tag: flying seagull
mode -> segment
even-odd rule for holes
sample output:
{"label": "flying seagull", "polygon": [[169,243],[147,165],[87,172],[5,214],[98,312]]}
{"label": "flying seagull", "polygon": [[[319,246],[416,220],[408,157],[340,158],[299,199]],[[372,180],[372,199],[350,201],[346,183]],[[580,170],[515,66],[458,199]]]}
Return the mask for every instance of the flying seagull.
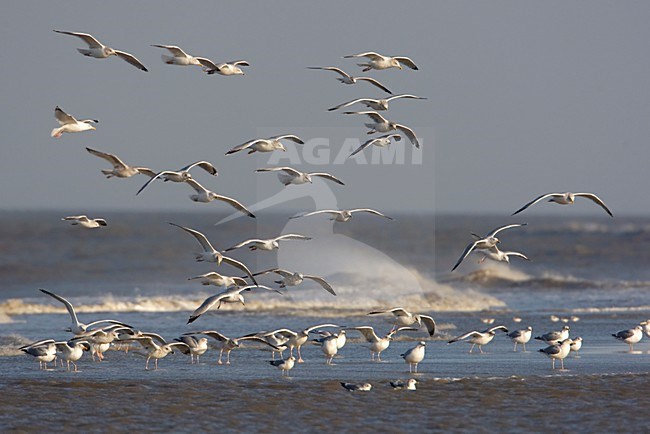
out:
{"label": "flying seagull", "polygon": [[372,134],[376,132],[385,133],[392,131],[398,131],[404,134],[417,149],[421,147],[414,131],[408,127],[388,120],[375,111],[362,111],[360,112],[344,112],[344,114],[366,115],[374,121],[373,123],[365,123],[364,125],[371,130],[367,134]]}
{"label": "flying seagull", "polygon": [[248,62],[244,60],[231,61],[222,63],[216,64],[209,59],[201,57],[198,57],[197,60],[201,63],[203,71],[209,75],[216,74],[227,76],[236,75],[245,75],[240,66],[244,66],[246,67],[250,66]]}
{"label": "flying seagull", "polygon": [[253,274],[253,276],[264,275],[264,274],[273,273],[277,274],[283,278],[274,282],[279,284],[281,289],[289,286],[298,286],[306,279],[312,280],[317,283],[327,291],[336,297],[336,294],[331,285],[322,277],[313,275],[305,274],[298,272],[293,272],[278,268],[267,269]]}
{"label": "flying seagull", "polygon": [[327,111],[333,111],[342,108],[348,107],[357,103],[362,104],[374,110],[381,111],[388,110],[389,106],[389,102],[396,99],[408,98],[409,99],[428,99],[426,98],[417,96],[409,94],[402,94],[383,99],[362,98],[351,100],[331,108]]}
{"label": "flying seagull", "polygon": [[170,65],[175,65],[184,66],[191,65],[202,66],[201,62],[197,58],[193,56],[189,55],[178,46],[168,45],[161,45],[153,44],[152,47],[162,48],[168,50],[173,56],[164,55],[166,54],[161,55],[163,62]]}
{"label": "flying seagull", "polygon": [[398,134],[387,134],[382,136],[374,138],[368,140],[364,143],[358,148],[350,154],[349,158],[355,155],[366,148],[372,145],[376,146],[381,148],[390,146],[391,139],[397,141],[401,141],[401,136]]}
{"label": "flying seagull", "polygon": [[90,219],[85,215],[80,215],[76,216],[68,216],[61,219],[64,221],[70,221],[72,226],[78,225],[82,227],[91,229],[98,228],[101,226],[107,226],[107,223],[105,219],[98,218],[94,219]]}
{"label": "flying seagull", "polygon": [[251,140],[235,147],[228,151],[225,155],[230,155],[243,150],[248,150],[248,155],[257,152],[271,152],[275,150],[287,151],[285,147],[281,142],[281,140],[288,140],[298,144],[304,144],[304,141],[297,136],[290,134],[275,136],[266,139],[262,138]]}
{"label": "flying seagull", "polygon": [[552,193],[544,194],[534,199],[512,214],[513,215],[520,213],[532,205],[533,205],[548,198],[548,202],[554,202],[563,205],[570,205],[574,203],[576,197],[584,197],[591,200],[597,204],[602,208],[613,218],[613,215],[606,205],[599,197],[592,193],[576,193],[567,192],[563,193]]}
{"label": "flying seagull", "polygon": [[52,130],[51,133],[51,137],[58,138],[64,133],[74,133],[97,129],[91,123],[99,123],[99,121],[95,119],[87,119],[79,121],[71,115],[66,113],[58,106],[54,110],[55,117],[61,126]]}
{"label": "flying seagull", "polygon": [[157,179],[163,179],[163,181],[182,182],[186,182],[191,179],[193,179],[189,171],[193,168],[197,166],[214,176],[218,176],[218,171],[209,161],[197,161],[186,166],[176,171],[170,170],[164,170],[154,174],[152,176],[138,191],[136,195],[143,191],[150,183]]}
{"label": "flying seagull", "polygon": [[141,70],[147,72],[147,68],[134,56],[126,52],[113,49],[102,44],[95,38],[91,35],[86,33],[71,32],[67,31],[54,30],[54,32],[75,36],[80,38],[88,45],[89,49],[76,49],[85,56],[97,58],[106,58],[115,55]]}
{"label": "flying seagull", "polygon": [[417,323],[419,327],[425,326],[428,332],[431,337],[435,334],[436,326],[435,320],[430,316],[419,314],[413,314],[400,307],[390,309],[370,312],[367,315],[373,315],[391,313],[395,318],[395,322],[394,327],[398,326],[411,326]]}
{"label": "flying seagull", "polygon": [[312,177],[320,177],[334,182],[340,185],[345,185],[343,182],[331,174],[323,172],[302,172],[290,167],[271,167],[269,168],[262,168],[254,170],[257,172],[279,172],[278,177],[281,183],[287,186],[291,184],[298,185],[313,182]]}
{"label": "flying seagull", "polygon": [[349,221],[353,217],[353,213],[360,212],[365,212],[380,216],[388,219],[393,220],[392,218],[372,209],[352,209],[350,210],[321,210],[310,212],[308,213],[290,217],[290,219],[305,217],[320,214],[330,214],[332,217],[329,219],[339,222],[345,222]]}
{"label": "flying seagull", "polygon": [[114,177],[123,178],[128,178],[136,174],[143,174],[152,177],[156,174],[150,168],[135,166],[130,166],[126,164],[119,158],[113,154],[103,152],[86,147],[86,149],[89,153],[107,161],[113,166],[113,170],[100,170],[108,178]]}
{"label": "flying seagull", "polygon": [[311,240],[311,238],[303,235],[297,234],[286,234],[274,238],[268,239],[250,239],[246,240],[224,250],[226,252],[233,250],[238,249],[245,246],[248,246],[250,250],[259,250],[270,251],[279,249],[279,241],[292,239],[299,240]]}
{"label": "flying seagull", "polygon": [[482,238],[476,234],[472,234],[476,240],[472,243],[468,244],[463,253],[451,271],[453,272],[470,253],[475,250],[486,250],[494,247],[501,241],[495,236],[500,232],[507,229],[526,225],[526,223],[517,224],[509,224],[495,229]]}
{"label": "flying seagull", "polygon": [[345,84],[355,84],[360,81],[364,81],[369,83],[379,88],[387,93],[392,94],[392,92],[378,81],[370,77],[356,77],[352,76],[339,68],[333,67],[308,67],[308,69],[315,69],[333,71],[342,76],[336,79]]}
{"label": "flying seagull", "polygon": [[414,70],[418,70],[418,68],[414,62],[410,58],[401,56],[387,56],[381,55],[375,52],[366,52],[357,54],[344,56],[343,58],[357,58],[364,57],[370,59],[367,63],[362,63],[357,65],[362,67],[364,72],[368,71],[372,69],[381,70],[394,67],[401,70],[403,65]]}
{"label": "flying seagull", "polygon": [[193,179],[189,179],[184,182],[195,190],[196,194],[190,195],[190,199],[195,202],[208,203],[216,200],[225,202],[250,217],[255,218],[255,215],[251,212],[243,205],[238,201],[229,197],[220,195],[203,187],[200,183]]}

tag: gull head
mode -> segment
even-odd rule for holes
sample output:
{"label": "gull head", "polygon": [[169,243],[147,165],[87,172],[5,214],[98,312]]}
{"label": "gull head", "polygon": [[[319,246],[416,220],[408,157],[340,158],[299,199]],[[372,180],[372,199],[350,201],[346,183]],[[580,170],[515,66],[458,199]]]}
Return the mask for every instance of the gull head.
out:
{"label": "gull head", "polygon": [[390,62],[390,66],[392,66],[400,69],[401,71],[402,69],[402,67],[398,60],[393,58]]}
{"label": "gull head", "polygon": [[286,152],[286,149],[284,145],[278,141],[274,141],[273,145],[273,149],[277,150],[281,150],[284,152]]}
{"label": "gull head", "polygon": [[113,55],[117,55],[117,54],[114,49],[113,49],[109,47],[104,47],[103,52],[104,50],[104,55],[107,57]]}
{"label": "gull head", "polygon": [[385,99],[380,99],[378,103],[378,106],[383,110],[388,110],[388,101]]}
{"label": "gull head", "polygon": [[232,74],[235,75],[245,75],[243,71],[237,66],[233,65],[232,68]]}
{"label": "gull head", "polygon": [[313,181],[311,175],[307,173],[303,173],[302,176],[303,180],[306,182],[313,183]]}

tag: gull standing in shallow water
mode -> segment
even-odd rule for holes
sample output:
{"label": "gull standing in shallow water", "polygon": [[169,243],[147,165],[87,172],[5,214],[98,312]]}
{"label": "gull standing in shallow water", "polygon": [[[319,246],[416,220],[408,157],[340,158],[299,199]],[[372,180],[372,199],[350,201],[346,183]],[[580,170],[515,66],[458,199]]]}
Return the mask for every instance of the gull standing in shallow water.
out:
{"label": "gull standing in shallow water", "polygon": [[426,342],[420,341],[416,346],[408,350],[404,353],[400,355],[409,365],[409,373],[417,373],[418,364],[424,359],[425,355]]}
{"label": "gull standing in shallow water", "polygon": [[218,310],[223,303],[240,303],[245,306],[245,300],[241,293],[244,291],[250,291],[253,289],[262,289],[275,292],[282,294],[281,292],[276,289],[271,288],[261,285],[251,285],[228,290],[221,293],[206,298],[203,302],[191,315],[187,323],[192,323],[216,304]]}
{"label": "gull standing in shallow water", "polygon": [[639,325],[631,329],[620,331],[615,334],[612,334],[612,336],[621,341],[629,345],[629,353],[633,352],[633,345],[641,340],[643,336],[643,326]]}
{"label": "gull standing in shallow water", "polygon": [[359,391],[369,391],[372,389],[372,385],[369,383],[359,384],[343,382],[340,382],[341,386],[350,392]]}
{"label": "gull standing in shallow water", "polygon": [[327,291],[336,297],[336,293],[329,283],[325,281],[322,277],[285,270],[278,268],[274,268],[254,273],[253,276],[263,275],[269,273],[275,273],[282,276],[282,280],[273,281],[281,286],[279,288],[284,288],[288,286],[298,286],[306,279],[312,280],[320,285]]}
{"label": "gull standing in shallow water", "polygon": [[512,215],[520,213],[532,205],[533,205],[548,198],[548,202],[554,202],[563,205],[569,205],[574,203],[576,197],[584,197],[593,201],[606,211],[609,216],[613,217],[611,212],[602,200],[593,193],[576,193],[567,192],[563,193],[550,193],[539,196],[516,211]]}
{"label": "gull standing in shallow water", "polygon": [[232,339],[216,331],[199,331],[195,332],[185,333],[184,336],[205,335],[211,337],[216,340],[220,351],[217,363],[221,366],[223,364],[222,359],[223,352],[226,351],[226,364],[230,365],[230,354],[232,350],[240,347],[240,341],[244,341],[248,340],[263,343],[277,350],[278,348],[266,341],[266,340],[256,336],[248,336]]}
{"label": "gull standing in shallow water", "polygon": [[368,315],[379,315],[385,313],[392,313],[395,317],[395,323],[392,327],[403,326],[411,326],[416,323],[420,327],[425,326],[430,336],[433,336],[436,331],[436,323],[434,319],[427,315],[412,313],[400,307],[393,307],[395,308],[384,310],[380,310],[368,313]]}
{"label": "gull standing in shallow water", "polygon": [[51,137],[58,138],[64,133],[74,133],[97,129],[91,123],[99,123],[99,121],[95,119],[88,119],[79,121],[72,116],[66,113],[58,106],[54,110],[55,117],[61,126],[58,128],[54,128],[51,132]]}
{"label": "gull standing in shallow water", "polygon": [[101,226],[107,226],[106,220],[100,218],[92,219],[89,218],[85,215],[79,215],[77,216],[67,216],[61,219],[63,221],[70,221],[73,226],[78,225],[85,228],[91,229],[98,228]]}
{"label": "gull standing in shallow water", "polygon": [[461,340],[468,339],[468,342],[472,344],[470,348],[469,352],[471,355],[474,346],[478,346],[480,353],[483,354],[482,346],[487,344],[492,341],[495,335],[497,330],[501,330],[508,334],[508,329],[504,326],[500,325],[485,330],[481,332],[477,331],[471,331],[469,332],[454,338],[447,343],[450,344]]}
{"label": "gull standing in shallow water", "polygon": [[255,172],[278,172],[278,178],[283,185],[287,186],[291,184],[298,185],[308,183],[313,183],[312,177],[320,177],[334,182],[340,185],[346,185],[340,180],[329,173],[321,172],[301,172],[290,167],[274,167],[270,168],[264,168],[256,169]]}
{"label": "gull standing in shallow water", "polygon": [[304,361],[301,356],[301,348],[307,341],[310,333],[317,329],[328,327],[339,327],[338,325],[332,324],[319,324],[307,328],[301,331],[297,332],[287,329],[280,329],[271,333],[278,334],[288,339],[283,345],[289,346],[290,355],[293,355],[293,349],[297,347],[297,353],[298,357],[297,362],[302,364]]}
{"label": "gull standing in shallow water", "polygon": [[564,370],[563,360],[567,357],[570,352],[570,348],[572,340],[568,338],[559,343],[555,344],[539,350],[541,352],[547,355],[552,361],[552,369],[555,369],[554,364],[556,359],[559,359],[561,362],[561,369]]}
{"label": "gull standing in shallow water", "polygon": [[288,140],[298,144],[304,144],[304,141],[297,136],[290,134],[275,136],[265,139],[260,138],[249,141],[235,147],[228,151],[225,155],[230,155],[243,150],[248,150],[248,155],[257,152],[271,152],[275,150],[287,151],[285,147],[281,142],[281,140]]}
{"label": "gull standing in shallow water", "polygon": [[570,328],[569,326],[563,326],[562,330],[558,331],[552,331],[547,333],[540,336],[535,337],[534,339],[543,341],[549,345],[553,345],[565,340],[569,338],[569,334]]}
{"label": "gull standing in shallow water", "polygon": [[195,202],[208,203],[217,200],[225,202],[250,217],[255,218],[255,215],[250,212],[247,208],[235,199],[225,196],[219,195],[207,189],[193,179],[188,179],[185,183],[194,189],[197,194],[190,195],[190,199]]}
{"label": "gull standing in shallow water", "polygon": [[292,369],[294,367],[295,361],[296,360],[294,356],[291,356],[286,359],[280,360],[276,360],[268,361],[269,364],[276,367],[282,371],[282,376],[288,376],[288,371]]}
{"label": "gull standing in shallow water", "polygon": [[[570,351],[573,352],[577,353],[581,348],[582,347],[583,339],[582,337],[577,337],[573,339],[572,338],[572,342],[570,346]],[[576,357],[578,357],[577,354]]]}
{"label": "gull standing in shallow water", "polygon": [[240,66],[250,66],[248,62],[244,60],[231,61],[222,63],[216,64],[209,59],[201,57],[197,57],[198,61],[201,63],[203,71],[207,73],[208,75],[217,74],[225,76],[238,75],[245,75]]}
{"label": "gull standing in shallow water", "polygon": [[400,327],[392,330],[382,338],[378,337],[372,326],[359,326],[357,327],[350,327],[345,330],[354,330],[359,331],[370,345],[371,357],[371,361],[375,361],[375,354],[378,362],[381,362],[381,353],[388,348],[393,337],[398,331],[417,331],[418,329],[410,327]]}
{"label": "gull standing in shallow water", "polygon": [[106,175],[107,178],[115,177],[122,178],[128,178],[137,174],[143,174],[152,177],[156,174],[150,169],[145,167],[131,166],[126,164],[114,154],[106,153],[86,147],[86,149],[89,153],[107,161],[113,166],[113,170],[101,170],[102,174]]}
{"label": "gull standing in shallow water", "polygon": [[167,343],[164,338],[154,333],[144,333],[143,336],[134,337],[130,339],[137,341],[142,346],[146,353],[146,357],[145,370],[149,370],[148,365],[151,358],[153,358],[155,362],[154,370],[158,370],[158,359],[164,358],[169,354],[174,353],[173,348],[177,346],[187,348],[187,344],[180,342]]}
{"label": "gull standing in shallow water", "polygon": [[193,179],[189,171],[193,168],[197,166],[214,176],[218,176],[218,171],[209,161],[197,161],[182,168],[177,171],[165,170],[159,172],[151,175],[151,179],[146,182],[138,191],[136,195],[143,191],[150,183],[157,179],[163,179],[163,181],[182,182],[186,182],[191,179]]}
{"label": "gull standing in shallow water", "polygon": [[269,251],[278,250],[280,246],[278,241],[287,240],[311,240],[311,237],[298,234],[287,234],[269,239],[252,239],[246,240],[224,250],[226,252],[248,246],[251,251],[260,250]]}
{"label": "gull standing in shallow water", "polygon": [[382,70],[394,67],[401,70],[403,65],[411,69],[418,70],[418,68],[414,62],[410,58],[401,56],[386,56],[373,52],[366,52],[362,53],[343,56],[343,58],[354,58],[365,57],[371,60],[366,63],[357,64],[362,67],[364,72],[371,70],[371,69]]}
{"label": "gull standing in shallow water", "polygon": [[388,120],[375,111],[363,111],[359,112],[344,112],[344,114],[367,115],[375,122],[363,124],[371,130],[366,134],[372,134],[376,132],[385,133],[392,131],[398,131],[404,134],[416,148],[420,148],[420,144],[414,131],[404,125],[393,122]]}
{"label": "gull standing in shallow water", "polygon": [[382,136],[370,139],[365,142],[358,148],[350,154],[349,158],[355,155],[366,148],[372,145],[382,148],[387,147],[390,145],[391,138],[396,141],[401,141],[401,136],[398,134],[387,134]]}
{"label": "gull standing in shallow water", "polygon": [[333,71],[342,76],[336,79],[344,84],[355,84],[361,81],[367,82],[392,95],[392,92],[378,81],[376,79],[369,77],[356,77],[352,76],[339,68],[333,67],[308,67],[308,69],[315,69]]}
{"label": "gull standing in shallow water", "polygon": [[495,236],[500,232],[511,228],[525,226],[527,223],[510,224],[494,229],[482,238],[475,234],[471,234],[476,240],[472,243],[468,244],[457,262],[451,270],[453,272],[472,251],[477,250],[486,250],[491,249],[497,245],[501,241]]}
{"label": "gull standing in shallow water", "polygon": [[191,364],[194,364],[194,359],[196,355],[196,363],[199,364],[199,357],[207,351],[208,347],[207,343],[209,339],[205,338],[196,339],[192,336],[181,336],[183,337],[176,338],[175,341],[185,343],[187,347],[180,346],[180,351],[184,354],[191,356]]}
{"label": "gull standing in shallow water", "polygon": [[333,111],[341,108],[348,107],[354,104],[359,103],[365,105],[373,110],[382,111],[388,110],[389,106],[389,102],[396,99],[406,98],[411,99],[417,99],[422,100],[427,98],[417,96],[408,94],[400,94],[383,99],[379,99],[363,98],[356,99],[349,101],[328,109],[328,111]]}
{"label": "gull standing in shallow water", "polygon": [[366,208],[364,209],[338,210],[321,210],[310,212],[303,214],[290,217],[292,219],[306,217],[319,214],[330,214],[333,216],[329,219],[338,222],[345,222],[349,221],[353,217],[353,213],[360,212],[365,212],[380,216],[390,220],[395,220],[375,210]]}
{"label": "gull standing in shallow water", "polygon": [[172,57],[164,54],[160,56],[165,64],[174,65],[185,66],[189,65],[202,66],[202,65],[196,57],[189,55],[185,52],[178,46],[166,45],[161,45],[153,44],[152,47],[162,48],[168,50],[172,55]]}
{"label": "gull standing in shallow water", "polygon": [[55,368],[56,366],[56,347],[54,339],[48,339],[35,342],[31,344],[20,347],[19,350],[36,358],[39,362],[39,369],[47,369],[47,363],[55,361]]}
{"label": "gull standing in shallow water", "polygon": [[514,348],[513,351],[516,352],[517,345],[520,344],[523,346],[523,352],[526,352],[526,348],[525,345],[530,341],[532,334],[532,327],[528,326],[526,329],[516,330],[512,332],[507,335],[511,340],[514,344]]}
{"label": "gull standing in shallow water", "polygon": [[56,349],[60,355],[61,359],[67,361],[67,370],[70,371],[70,362],[74,367],[74,372],[78,372],[78,368],[76,363],[82,356],[85,351],[90,351],[90,344],[85,341],[68,341],[66,342],[55,342]]}
{"label": "gull standing in shallow water", "polygon": [[129,53],[113,49],[102,44],[90,34],[66,31],[54,30],[54,32],[78,37],[84,41],[90,47],[87,49],[76,49],[85,56],[102,59],[115,55],[141,70],[147,72],[147,68],[135,57]]}
{"label": "gull standing in shallow water", "polygon": [[44,289],[38,289],[42,292],[52,297],[58,301],[64,304],[70,316],[72,322],[70,326],[64,330],[70,332],[76,335],[80,335],[88,331],[89,328],[96,324],[106,323],[129,327],[128,325],[116,320],[99,320],[86,324],[79,322],[73,305],[66,299],[54,293]]}
{"label": "gull standing in shallow water", "polygon": [[239,269],[245,272],[252,279],[253,283],[257,284],[256,280],[247,266],[241,262],[231,258],[224,256],[212,246],[205,235],[195,230],[170,222],[169,224],[177,227],[185,231],[194,237],[199,243],[203,249],[203,252],[196,254],[195,259],[199,262],[208,262],[215,263],[219,266],[223,262]]}

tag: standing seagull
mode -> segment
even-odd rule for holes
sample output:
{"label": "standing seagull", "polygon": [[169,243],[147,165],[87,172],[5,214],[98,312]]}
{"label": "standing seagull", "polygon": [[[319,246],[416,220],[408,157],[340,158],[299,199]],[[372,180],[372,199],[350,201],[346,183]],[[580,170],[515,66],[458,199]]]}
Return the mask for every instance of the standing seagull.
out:
{"label": "standing seagull", "polygon": [[227,290],[218,294],[216,294],[205,299],[201,305],[191,314],[187,323],[189,324],[193,322],[206,312],[211,309],[214,305],[218,303],[217,308],[218,310],[223,303],[240,303],[245,306],[245,299],[240,293],[244,291],[250,291],[253,289],[263,289],[283,294],[278,290],[261,285],[251,285],[243,287]]}
{"label": "standing seagull", "polygon": [[207,189],[193,179],[188,179],[185,183],[187,184],[195,190],[196,194],[190,195],[190,199],[195,202],[208,203],[215,200],[222,201],[227,203],[236,209],[242,212],[250,217],[255,218],[255,215],[250,212],[247,208],[235,199],[225,196],[219,195],[216,193]]}
{"label": "standing seagull", "polygon": [[454,338],[447,343],[450,344],[462,340],[469,338],[467,341],[473,345],[470,348],[469,352],[471,355],[474,346],[478,346],[480,353],[484,353],[482,349],[482,346],[487,344],[492,341],[495,335],[497,330],[501,330],[508,334],[508,329],[504,326],[497,326],[485,330],[481,332],[477,331],[471,331],[469,332]]}
{"label": "standing seagull", "polygon": [[568,338],[569,338],[570,326],[566,325],[559,331],[552,331],[547,333],[540,336],[535,337],[534,339],[543,341],[549,345],[553,345],[558,343]]}
{"label": "standing seagull", "polygon": [[228,151],[225,155],[230,155],[243,150],[248,150],[248,155],[257,152],[271,152],[275,150],[287,151],[285,147],[281,142],[281,140],[288,140],[298,144],[304,144],[304,141],[297,136],[290,134],[275,136],[266,139],[260,138],[251,140],[235,147]]}
{"label": "standing seagull", "polygon": [[89,153],[107,161],[113,166],[113,170],[100,170],[108,178],[114,177],[123,178],[127,178],[140,173],[152,177],[156,174],[151,169],[144,167],[130,166],[124,163],[123,161],[113,154],[103,152],[86,147],[86,149]]}
{"label": "standing seagull", "polygon": [[418,70],[418,68],[414,62],[410,58],[401,56],[387,56],[381,55],[375,52],[366,52],[353,55],[347,55],[342,58],[354,58],[365,57],[371,60],[367,63],[357,64],[362,67],[364,72],[368,71],[372,69],[381,70],[394,67],[401,70],[403,65],[414,70]]}
{"label": "standing seagull", "polygon": [[398,325],[403,326],[411,326],[417,323],[419,327],[425,326],[428,332],[431,337],[435,334],[436,326],[435,320],[430,316],[419,314],[413,314],[400,307],[399,307],[386,310],[369,312],[368,315],[373,315],[389,313],[393,314],[395,318],[394,328]]}
{"label": "standing seagull", "polygon": [[336,210],[320,210],[307,213],[300,215],[290,217],[290,219],[305,217],[320,214],[330,214],[333,216],[329,219],[338,222],[346,222],[350,220],[355,212],[365,212],[380,216],[393,221],[393,218],[387,216],[375,210],[365,208],[367,209]]}
{"label": "standing seagull", "polygon": [[284,240],[289,240],[293,239],[298,240],[311,240],[311,238],[303,235],[297,234],[286,234],[274,238],[268,239],[250,239],[246,240],[224,250],[226,252],[240,248],[248,245],[249,249],[253,251],[258,250],[270,251],[280,249],[279,241]]}
{"label": "standing seagull", "polygon": [[389,102],[396,99],[408,98],[409,99],[417,99],[421,100],[426,98],[413,95],[409,94],[402,94],[383,99],[362,98],[351,100],[331,108],[327,111],[333,111],[341,108],[348,107],[354,104],[359,103],[364,105],[374,110],[381,111],[388,110],[389,106]]}
{"label": "standing seagull", "polygon": [[[36,358],[39,362],[39,369],[47,369],[47,363],[54,361],[56,358],[56,347],[54,339],[48,339],[46,340],[42,340],[19,348],[19,350]],[[56,368],[56,361],[55,366]]]}
{"label": "standing seagull", "polygon": [[564,370],[563,359],[567,357],[570,352],[570,348],[573,341],[571,339],[567,338],[560,343],[554,344],[538,351],[547,355],[552,361],[552,369],[555,369],[554,364],[556,359],[559,359],[561,362],[561,369]]}
{"label": "standing seagull", "polygon": [[309,279],[314,281],[331,294],[337,296],[330,284],[321,277],[313,275],[305,274],[298,272],[293,272],[278,268],[274,268],[254,273],[253,276],[263,275],[269,273],[275,273],[283,277],[281,279],[274,282],[280,285],[280,288],[284,288],[288,286],[297,286],[303,283],[304,279]]}
{"label": "standing seagull", "polygon": [[340,180],[329,173],[321,172],[301,172],[290,167],[272,167],[270,168],[262,168],[254,170],[257,172],[279,172],[278,177],[281,183],[287,186],[291,184],[298,185],[313,182],[312,177],[321,177],[334,182],[340,185],[346,185]]}
{"label": "standing seagull", "polygon": [[293,356],[291,356],[286,359],[282,360],[276,360],[268,361],[269,364],[276,367],[282,371],[282,376],[288,376],[288,371],[292,369],[294,366],[296,358]]}
{"label": "standing seagull", "polygon": [[91,123],[99,123],[99,121],[95,119],[87,119],[79,121],[71,115],[66,113],[58,106],[56,106],[54,111],[55,117],[61,126],[58,128],[54,128],[51,132],[51,137],[58,138],[64,133],[74,133],[97,129]]}
{"label": "standing seagull", "polygon": [[149,370],[148,365],[150,359],[153,358],[155,362],[154,370],[158,370],[158,359],[166,357],[169,353],[173,354],[173,350],[175,346],[187,348],[187,344],[180,342],[167,343],[162,337],[154,333],[146,333],[141,336],[131,338],[129,339],[137,341],[142,346],[146,353],[146,357],[145,370]]}
{"label": "standing seagull", "polygon": [[186,166],[176,171],[168,170],[164,170],[152,175],[151,179],[146,182],[138,191],[136,194],[137,195],[147,187],[152,182],[157,179],[163,179],[163,181],[182,182],[186,182],[191,179],[193,179],[189,171],[193,168],[198,166],[213,176],[218,176],[218,171],[209,161],[197,161]]}
{"label": "standing seagull", "polygon": [[629,352],[633,352],[633,345],[641,340],[643,336],[643,326],[639,325],[631,329],[620,331],[615,334],[612,334],[612,336],[621,341],[629,345]]}
{"label": "standing seagull", "polygon": [[500,241],[495,235],[506,229],[527,225],[524,223],[520,224],[519,223],[502,226],[493,230],[482,238],[476,234],[472,234],[476,240],[472,243],[468,244],[463,253],[451,271],[453,272],[471,252],[478,249],[485,250],[495,247]]}
{"label": "standing seagull", "polygon": [[208,75],[217,74],[225,76],[238,75],[245,75],[240,66],[250,66],[248,62],[244,60],[240,60],[227,62],[216,64],[209,59],[201,57],[198,57],[197,60],[201,63],[203,71],[207,73]]}
{"label": "standing seagull", "polygon": [[277,349],[276,347],[265,340],[254,336],[242,337],[234,339],[229,338],[216,331],[200,331],[196,332],[185,333],[184,336],[203,335],[211,337],[217,341],[217,345],[220,350],[219,358],[217,362],[219,365],[223,364],[222,359],[223,352],[226,351],[226,364],[230,364],[230,352],[234,349],[240,347],[240,341],[250,340],[252,341],[261,342],[272,347],[272,348]]}
{"label": "standing seagull", "polygon": [[532,327],[530,326],[525,329],[520,330],[516,330],[512,332],[507,335],[511,340],[514,344],[514,348],[513,351],[516,352],[517,345],[520,344],[523,346],[523,352],[526,352],[526,346],[525,348],[526,343],[530,341],[532,334]]}
{"label": "standing seagull", "polygon": [[200,62],[196,57],[189,55],[177,46],[167,45],[161,45],[153,44],[152,47],[162,48],[168,50],[173,56],[161,55],[163,62],[170,65],[174,65],[185,66],[190,65],[203,66]]}
{"label": "standing seagull", "polygon": [[71,221],[72,226],[77,225],[82,227],[91,229],[98,228],[102,226],[107,226],[106,220],[100,218],[92,219],[89,218],[85,215],[78,215],[76,216],[67,216],[61,219],[64,221]]}
{"label": "standing seagull", "polygon": [[90,34],[65,31],[55,30],[53,32],[75,36],[81,38],[90,47],[87,49],[76,49],[85,56],[97,58],[107,58],[113,55],[115,55],[141,70],[147,72],[147,69],[139,60],[129,53],[113,49],[102,44]]}
{"label": "standing seagull", "polygon": [[409,365],[409,373],[417,373],[417,368],[419,363],[424,359],[425,355],[426,342],[420,341],[416,346],[408,350],[404,353],[400,355]]}
{"label": "standing seagull", "polygon": [[344,114],[353,114],[366,115],[374,121],[373,123],[365,123],[364,125],[371,130],[367,134],[372,134],[376,132],[385,133],[397,130],[404,134],[416,148],[420,148],[420,144],[414,131],[404,125],[389,121],[380,114],[375,111],[363,111],[359,112],[344,112]]}
{"label": "standing seagull", "polygon": [[298,357],[297,363],[303,363],[304,361],[301,356],[301,347],[306,343],[311,332],[318,329],[328,327],[339,327],[338,325],[332,324],[319,324],[307,328],[301,331],[297,332],[287,329],[274,330],[273,334],[279,334],[289,339],[282,345],[288,346],[290,351],[290,355],[293,355],[293,349],[296,348]]}
{"label": "standing seagull", "polygon": [[342,76],[336,79],[344,84],[355,84],[360,81],[365,81],[379,88],[387,93],[392,94],[392,92],[378,81],[370,77],[356,77],[352,76],[339,68],[333,67],[308,67],[308,69],[315,69],[333,71]]}
{"label": "standing seagull", "polygon": [[563,205],[569,205],[574,203],[576,197],[584,197],[591,200],[597,204],[602,208],[612,217],[614,216],[603,201],[593,193],[575,193],[568,192],[564,193],[550,193],[539,196],[516,211],[512,215],[518,214],[531,206],[547,198],[549,202],[554,202]]}
{"label": "standing seagull", "polygon": [[70,371],[70,362],[74,367],[74,372],[78,372],[78,368],[76,363],[82,356],[84,351],[90,351],[90,344],[86,341],[77,341],[72,340],[65,342],[55,342],[56,349],[59,354],[61,358],[67,362],[67,370]]}
{"label": "standing seagull", "polygon": [[168,223],[185,231],[194,237],[199,243],[203,249],[203,252],[196,254],[196,261],[201,262],[210,262],[215,263],[219,266],[223,262],[244,271],[252,280],[256,284],[255,279],[249,269],[246,265],[234,259],[224,256],[212,246],[205,235],[195,230],[172,223]]}
{"label": "standing seagull", "polygon": [[388,348],[394,336],[397,332],[406,330],[413,331],[417,331],[418,329],[410,327],[402,327],[393,329],[387,334],[381,338],[377,335],[372,326],[360,326],[356,327],[351,327],[346,330],[358,330],[370,344],[371,357],[371,361],[375,361],[375,354],[378,362],[381,362],[381,353]]}
{"label": "standing seagull", "polygon": [[205,338],[196,339],[192,336],[181,336],[183,337],[176,338],[175,341],[185,343],[187,347],[180,346],[180,351],[187,355],[189,354],[191,357],[191,364],[194,364],[194,359],[196,355],[196,363],[199,364],[199,357],[207,351],[208,347],[207,343],[209,339]]}
{"label": "standing seagull", "polygon": [[401,141],[401,136],[398,134],[387,134],[382,136],[370,139],[365,142],[358,148],[350,154],[349,158],[355,155],[366,148],[372,145],[382,148],[387,147],[390,145],[392,139],[396,141]]}

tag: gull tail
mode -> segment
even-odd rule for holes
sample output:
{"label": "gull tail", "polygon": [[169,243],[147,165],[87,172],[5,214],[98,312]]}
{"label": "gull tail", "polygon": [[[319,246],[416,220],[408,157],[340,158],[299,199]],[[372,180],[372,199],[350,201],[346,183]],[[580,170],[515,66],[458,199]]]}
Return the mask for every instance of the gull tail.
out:
{"label": "gull tail", "polygon": [[54,128],[51,132],[51,137],[56,138],[60,137],[62,135],[63,127],[58,127],[60,128]]}

